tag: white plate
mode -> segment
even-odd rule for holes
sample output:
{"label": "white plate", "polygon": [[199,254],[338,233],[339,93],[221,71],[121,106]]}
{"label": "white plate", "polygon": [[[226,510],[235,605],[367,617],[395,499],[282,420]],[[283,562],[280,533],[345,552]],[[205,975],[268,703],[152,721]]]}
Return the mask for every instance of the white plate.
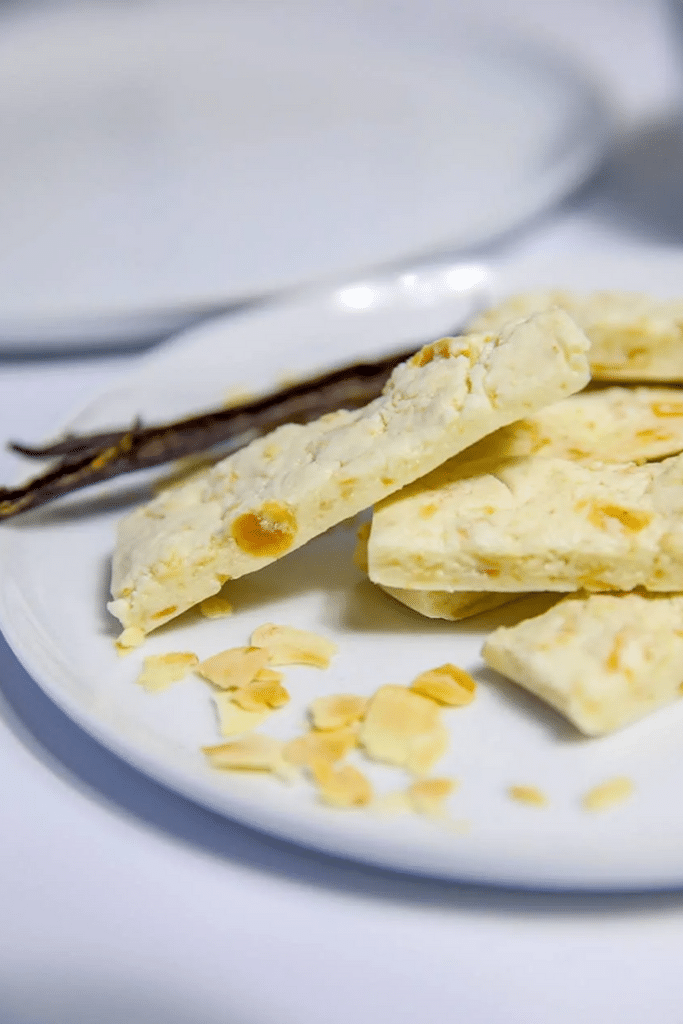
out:
{"label": "white plate", "polygon": [[296,284],[343,277],[428,250],[460,248],[509,228],[568,192],[586,177],[603,151],[607,123],[600,98],[563,59],[525,42],[468,28],[439,0],[398,12],[392,4],[288,2],[229,3],[206,0],[142,0],[133,4],[66,4],[0,15],[0,239],[0,350],[45,346],[108,345],[178,328],[208,309]]}
{"label": "white plate", "polygon": [[[352,565],[353,527],[341,527],[264,570],[231,584],[235,613],[229,618],[210,622],[190,613],[151,636],[143,649],[119,660],[112,647],[117,625],[104,612],[115,523],[136,494],[134,480],[123,480],[4,526],[0,532],[0,622],[10,644],[45,692],[108,748],[168,786],[228,816],[310,847],[390,867],[453,878],[542,887],[632,888],[683,883],[683,815],[678,806],[683,777],[680,758],[683,706],[668,709],[612,737],[587,741],[537,701],[483,669],[479,654],[483,637],[496,621],[520,614],[520,606],[458,625],[422,619],[373,588]],[[316,630],[338,641],[339,653],[328,671],[300,668],[286,672],[293,701],[262,728],[284,738],[301,729],[304,706],[315,694],[347,691],[370,693],[383,682],[407,683],[422,670],[451,660],[474,673],[480,681],[478,698],[469,708],[445,712],[453,742],[437,771],[461,780],[450,804],[451,828],[412,816],[378,817],[366,811],[335,811],[316,804],[308,787],[209,770],[198,748],[219,740],[207,688],[199,679],[188,680],[159,695],[147,695],[134,682],[144,654],[193,649],[202,657],[247,641],[253,628],[269,620]],[[375,282],[203,326],[139,362],[125,385],[95,400],[73,423],[83,430],[122,422],[141,412],[150,417],[170,416],[214,403],[235,387],[268,388],[282,375],[435,336],[459,322],[469,299],[456,285],[476,280],[477,269],[460,267]],[[636,784],[633,798],[608,812],[591,815],[580,809],[583,792],[615,775],[628,775]],[[505,794],[511,784],[536,784],[550,797],[542,810],[513,803]],[[397,790],[407,782],[400,770],[369,768],[379,791]]]}

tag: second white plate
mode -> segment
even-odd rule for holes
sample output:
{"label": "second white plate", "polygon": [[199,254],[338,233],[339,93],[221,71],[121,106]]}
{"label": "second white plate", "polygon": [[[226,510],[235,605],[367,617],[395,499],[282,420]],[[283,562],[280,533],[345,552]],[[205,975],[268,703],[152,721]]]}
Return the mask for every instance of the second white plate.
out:
{"label": "second white plate", "polygon": [[602,153],[607,130],[604,110],[592,87],[558,57],[524,42],[467,28],[440,0],[432,0],[398,20],[393,4],[232,3],[144,0],[135,4],[60,4],[54,9],[4,14],[0,36],[0,131],[3,141],[0,186],[0,349],[112,344],[185,325],[192,316],[246,297],[316,280],[332,279],[429,250],[463,247],[511,227],[581,183]]}

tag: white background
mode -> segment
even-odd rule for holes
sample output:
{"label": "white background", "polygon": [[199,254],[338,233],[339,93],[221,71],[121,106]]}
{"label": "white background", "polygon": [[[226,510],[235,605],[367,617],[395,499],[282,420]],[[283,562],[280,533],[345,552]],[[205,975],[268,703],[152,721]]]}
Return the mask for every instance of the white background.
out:
{"label": "white background", "polygon": [[[261,837],[196,807],[144,778],[89,739],[51,704],[0,640],[0,1024],[161,1024],[404,1024],[440,1020],[487,1024],[599,1022],[678,1024],[683,1018],[679,981],[683,959],[683,894],[606,895],[512,893],[397,876],[330,859]],[[671,292],[683,278],[683,225],[676,218],[678,144],[669,118],[678,101],[678,72],[671,32],[661,7],[645,0],[509,0],[487,7],[488,16],[506,18],[575,52],[609,89],[629,128],[611,165],[581,194],[486,254],[499,272],[501,288],[564,276],[604,283],[599,271]],[[126,371],[126,358],[0,361],[0,437],[41,438],[87,397]],[[3,480],[16,471],[8,455],[0,460]]]}

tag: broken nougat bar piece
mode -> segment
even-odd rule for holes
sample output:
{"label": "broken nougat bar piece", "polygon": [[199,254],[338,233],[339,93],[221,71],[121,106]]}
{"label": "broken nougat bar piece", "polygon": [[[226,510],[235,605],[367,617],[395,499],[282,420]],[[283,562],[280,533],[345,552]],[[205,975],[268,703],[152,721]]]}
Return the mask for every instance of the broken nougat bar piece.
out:
{"label": "broken nougat bar piece", "polygon": [[683,590],[683,455],[644,465],[590,464],[538,457],[464,465],[455,459],[379,505],[375,511],[368,546],[369,578],[383,586],[433,590],[540,591],[627,591],[640,586],[659,592]]}
{"label": "broken nougat bar piece", "polygon": [[592,343],[589,355],[592,377],[597,380],[683,381],[683,300],[663,300],[639,293],[606,291],[579,295],[562,289],[515,294],[476,318],[469,327],[472,332],[497,331],[503,325],[528,316],[532,313],[553,308],[563,308],[583,328]]}
{"label": "broken nougat bar piece", "polygon": [[[679,388],[633,388],[613,387],[573,395],[544,408],[531,416],[502,428],[473,445],[458,457],[458,463],[486,458],[506,458],[536,455],[586,461],[598,459],[609,462],[645,461],[680,452],[683,447],[683,397]],[[520,595],[486,590],[472,591],[423,590],[384,586],[383,590],[401,603],[428,617],[460,620],[494,608]],[[354,558],[360,569],[368,571],[367,542],[371,525],[365,523],[361,529]],[[428,514],[435,511],[427,504],[422,509]]]}
{"label": "broken nougat bar piece", "polygon": [[[453,621],[459,621],[496,608],[513,600],[519,595],[508,593],[477,591],[450,592],[441,590],[413,590],[379,585],[384,592],[407,607],[429,618],[437,618]],[[360,570],[367,574],[368,570],[367,550],[371,524],[365,522],[358,530],[356,547],[354,553],[354,562]]]}
{"label": "broken nougat bar piece", "polygon": [[606,387],[572,395],[489,435],[462,453],[461,459],[471,461],[492,457],[523,457],[537,454],[546,457],[558,457],[574,460],[597,460],[609,462],[646,462],[683,452],[683,393],[680,388],[644,387]]}
{"label": "broken nougat bar piece", "polygon": [[565,312],[548,311],[498,333],[443,339],[425,347],[394,370],[381,396],[361,410],[335,412],[307,425],[287,424],[233,454],[182,486],[167,490],[122,520],[113,561],[112,600],[108,607],[125,628],[135,626],[147,632],[219,590],[226,580],[257,570],[412,481],[493,430],[580,389],[588,381],[587,339]]}
{"label": "broken nougat bar piece", "polygon": [[640,592],[620,594],[569,595],[542,615],[525,620],[512,627],[500,627],[490,635],[483,648],[483,658],[488,665],[555,707],[588,736],[611,732],[680,697],[683,676],[683,595],[657,595]]}

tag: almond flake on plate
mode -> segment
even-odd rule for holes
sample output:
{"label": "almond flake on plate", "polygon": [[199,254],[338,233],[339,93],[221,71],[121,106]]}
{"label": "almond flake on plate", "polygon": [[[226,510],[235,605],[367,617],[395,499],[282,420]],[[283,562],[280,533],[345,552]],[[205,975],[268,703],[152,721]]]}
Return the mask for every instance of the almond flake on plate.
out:
{"label": "almond flake on plate", "polygon": [[256,679],[236,689],[232,694],[232,698],[239,706],[248,711],[256,712],[266,709],[277,709],[289,702],[290,698],[288,691],[283,687],[279,681],[265,681]]}
{"label": "almond flake on plate", "polygon": [[408,799],[416,812],[429,815],[439,815],[443,813],[446,799],[458,787],[456,780],[445,777],[418,779],[407,790]]}
{"label": "almond flake on plate", "polygon": [[513,800],[531,806],[542,807],[548,804],[547,798],[543,792],[535,786],[527,785],[511,785],[507,791],[509,797]]}
{"label": "almond flake on plate", "polygon": [[212,767],[225,770],[279,772],[283,766],[282,753],[282,742],[269,736],[252,732],[242,738],[221,744],[202,747]]}
{"label": "almond flake on plate", "polygon": [[288,741],[284,746],[283,755],[288,762],[297,766],[310,765],[315,762],[323,760],[332,763],[340,760],[351,750],[358,745],[358,731],[350,726],[327,731],[320,731],[314,730]]}
{"label": "almond flake on plate", "polygon": [[251,639],[252,645],[268,651],[270,663],[277,666],[293,664],[309,665],[321,668],[328,668],[331,658],[338,650],[337,645],[331,641],[312,632],[285,625],[267,623],[254,630]]}
{"label": "almond flake on plate", "polygon": [[213,696],[218,715],[220,733],[226,737],[236,736],[252,731],[265,721],[273,713],[271,708],[261,708],[256,711],[247,710],[235,703],[232,692],[220,692]]}
{"label": "almond flake on plate", "polygon": [[144,657],[143,667],[137,678],[137,683],[149,692],[158,692],[164,690],[174,683],[183,679],[191,669],[198,665],[198,658],[196,654],[189,652],[173,652],[164,654]]}
{"label": "almond flake on plate", "polygon": [[606,810],[630,797],[634,790],[634,783],[627,777],[615,777],[593,788],[585,794],[582,800],[582,805],[585,810],[593,812]]}
{"label": "almond flake on plate", "polygon": [[412,681],[410,689],[440,704],[453,707],[460,706],[465,706],[475,699],[477,685],[475,679],[468,673],[449,662],[436,668],[423,672]]}
{"label": "almond flake on plate", "polygon": [[201,675],[220,688],[228,690],[241,688],[250,683],[256,676],[258,672],[265,668],[269,661],[269,652],[262,647],[250,646],[227,649],[203,661],[197,666],[197,670]]}
{"label": "almond flake on plate", "polygon": [[348,808],[368,805],[372,799],[372,787],[366,776],[356,768],[350,765],[337,769],[327,761],[321,759],[313,762],[309,767],[312,776],[318,788],[318,793],[323,802],[339,807]]}
{"label": "almond flake on plate", "polygon": [[339,729],[360,721],[363,717],[368,705],[368,698],[355,694],[336,694],[317,698],[312,701],[308,709],[314,729],[323,731]]}
{"label": "almond flake on plate", "polygon": [[416,774],[425,774],[445,751],[448,743],[448,734],[441,722],[439,706],[433,701],[405,687],[389,684],[378,689],[370,700],[360,732],[360,744],[371,759],[404,767]]}

